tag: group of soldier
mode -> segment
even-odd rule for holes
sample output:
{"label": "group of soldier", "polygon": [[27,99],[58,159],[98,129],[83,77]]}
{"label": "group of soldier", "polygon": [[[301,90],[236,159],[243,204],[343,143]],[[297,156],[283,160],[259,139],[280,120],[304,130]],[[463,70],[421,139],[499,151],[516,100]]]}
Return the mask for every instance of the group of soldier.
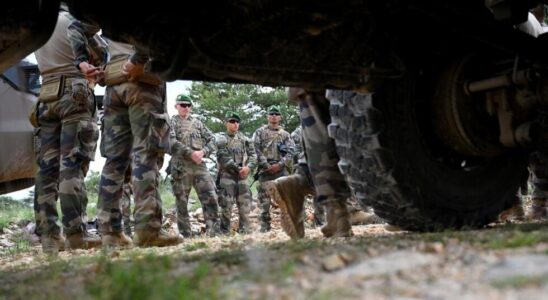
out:
{"label": "group of soldier", "polygon": [[[38,169],[36,179],[34,207],[38,233],[45,253],[54,254],[66,247],[77,249],[101,246],[122,247],[133,245],[142,247],[175,245],[193,234],[188,215],[188,198],[191,187],[195,188],[202,204],[207,234],[211,236],[229,232],[231,228],[231,211],[234,203],[238,205],[239,219],[238,233],[251,232],[249,217],[251,195],[247,179],[257,167],[261,231],[269,231],[271,226],[269,190],[280,204],[284,229],[302,225],[302,197],[280,199],[280,194],[294,183],[286,171],[293,161],[294,143],[289,133],[280,127],[281,111],[275,105],[268,109],[268,124],[259,128],[251,140],[239,132],[240,116],[235,112],[227,113],[225,122],[227,130],[217,138],[196,118],[191,115],[193,101],[188,95],[179,95],[176,100],[177,114],[170,119],[167,113],[165,82],[147,71],[150,58],[131,45],[113,41],[98,35],[99,28],[76,19],[66,11],[61,10],[53,36],[35,54],[42,77],[42,85],[39,100],[29,118],[35,127],[36,149]],[[310,170],[299,178],[315,196],[317,207],[325,205],[328,209],[324,235],[351,235],[349,221],[345,219],[345,200],[349,191],[338,169],[335,148],[327,137],[326,99],[318,93],[308,94],[303,91],[295,99],[300,103],[303,137],[306,145],[302,157],[309,156]],[[86,212],[87,196],[84,181],[90,162],[94,158],[99,135],[94,88],[96,84],[106,85],[100,151],[106,159],[100,178],[97,211],[99,236],[88,233]],[[173,192],[176,198],[178,235],[162,230],[162,203],[158,188],[165,153],[172,155],[170,164]],[[132,240],[124,231],[124,219],[128,220],[121,199],[130,193],[134,196],[134,235]],[[203,160],[216,149],[219,169],[218,190]],[[58,225],[57,197],[61,203],[62,227]],[[317,155],[310,156],[309,148],[314,148]],[[294,201],[300,210],[296,215]]]}

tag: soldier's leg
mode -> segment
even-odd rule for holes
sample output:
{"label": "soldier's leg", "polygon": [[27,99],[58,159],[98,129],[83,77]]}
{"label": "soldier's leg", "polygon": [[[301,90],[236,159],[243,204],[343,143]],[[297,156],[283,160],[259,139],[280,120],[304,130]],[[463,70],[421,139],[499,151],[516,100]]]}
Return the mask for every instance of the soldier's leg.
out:
{"label": "soldier's leg", "polygon": [[326,210],[324,205],[318,202],[316,198],[314,197],[313,201],[314,217],[314,226],[319,227],[325,225],[326,217]]}
{"label": "soldier's leg", "polygon": [[238,194],[236,200],[239,215],[239,219],[238,232],[242,234],[246,234],[251,232],[250,225],[249,217],[252,198],[250,188],[245,179],[239,181],[239,185],[237,193]]}
{"label": "soldier's leg", "polygon": [[220,217],[220,227],[221,233],[230,233],[231,227],[232,208],[234,203],[234,191],[236,182],[231,178],[229,174],[222,173],[220,180],[220,186],[218,194],[219,205],[221,210]]}
{"label": "soldier's leg", "polygon": [[339,160],[334,142],[328,135],[327,126],[330,122],[329,107],[329,103],[325,97],[323,92],[316,92],[312,93],[308,93],[299,100],[300,115],[303,129],[303,138],[305,142],[305,152],[315,188],[318,203],[326,205],[327,211],[327,225],[322,228],[325,237],[336,236],[348,236],[352,234],[348,211],[346,205],[346,200],[350,195],[350,190],[343,175],[340,171],[337,164]]}
{"label": "soldier's leg", "polygon": [[133,235],[132,234],[131,225],[131,191],[130,184],[128,183],[124,183],[123,189],[123,193],[121,202],[122,208],[122,216],[124,229],[124,233],[129,236]]}
{"label": "soldier's leg", "polygon": [[271,219],[270,215],[271,199],[267,192],[267,182],[270,180],[262,180],[260,177],[259,181],[258,192],[258,203],[260,211],[260,222],[261,226],[260,231],[263,232],[267,232],[271,230]]}
{"label": "soldier's leg", "polygon": [[188,209],[188,201],[191,188],[192,184],[191,177],[188,173],[182,173],[178,170],[172,170],[172,177],[171,181],[173,194],[174,194],[176,201],[177,223],[180,234],[187,238],[192,237],[192,232],[190,223],[190,219]]}
{"label": "soldier's leg", "polygon": [[54,254],[59,250],[61,241],[61,229],[58,224],[58,214],[56,204],[58,193],[58,184],[60,164],[60,142],[61,124],[60,120],[49,118],[51,108],[51,104],[41,103],[39,109],[39,117],[40,127],[37,136],[40,146],[37,154],[38,168],[36,179],[34,205],[35,216],[37,228],[36,232],[40,235],[44,252]]}
{"label": "soldier's leg", "polygon": [[219,232],[220,228],[218,213],[218,199],[214,182],[204,162],[195,169],[193,184],[202,205],[204,215],[204,219],[206,223],[206,231],[209,236],[214,236]]}
{"label": "soldier's leg", "polygon": [[128,107],[123,102],[121,98],[123,91],[117,91],[117,85],[106,89],[105,93],[104,128],[105,128],[101,143],[102,150],[106,158],[106,161],[102,171],[100,182],[98,208],[98,220],[99,230],[102,234],[103,240],[103,244],[107,246],[125,246],[130,244],[129,238],[122,233],[122,214],[120,201],[123,193],[123,185],[125,173],[130,163],[130,156],[133,140],[129,120]]}
{"label": "soldier's leg", "polygon": [[135,207],[134,211],[135,227],[135,244],[142,247],[175,245],[183,241],[177,235],[171,235],[161,229],[162,223],[162,203],[159,191],[159,161],[169,149],[169,117],[166,111],[166,105],[160,87],[144,84],[127,83],[126,88],[126,99],[129,105],[129,119],[133,136],[132,161],[132,190],[134,194]]}
{"label": "soldier's leg", "polygon": [[534,187],[532,195],[532,203],[531,212],[529,215],[529,219],[540,220],[548,218],[548,151],[544,150],[539,150],[532,153],[530,159],[530,169],[533,174],[533,178],[532,182]]}

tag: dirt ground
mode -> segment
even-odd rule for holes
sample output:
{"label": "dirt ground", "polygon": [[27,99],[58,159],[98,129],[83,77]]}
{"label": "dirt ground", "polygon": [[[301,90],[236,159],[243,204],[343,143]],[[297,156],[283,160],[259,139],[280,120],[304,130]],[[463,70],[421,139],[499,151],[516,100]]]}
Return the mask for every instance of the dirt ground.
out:
{"label": "dirt ground", "polygon": [[0,258],[0,299],[148,299],[194,299],[385,299],[548,299],[548,223],[520,224],[494,224],[482,230],[435,233],[410,233],[386,224],[360,225],[353,227],[355,236],[347,238],[324,239],[319,229],[307,224],[306,239],[292,241],[283,233],[275,221],[272,232],[207,238],[188,239],[182,244],[174,247],[107,251],[101,250],[60,251],[59,258],[53,260],[43,256],[37,244],[17,250],[3,248]]}

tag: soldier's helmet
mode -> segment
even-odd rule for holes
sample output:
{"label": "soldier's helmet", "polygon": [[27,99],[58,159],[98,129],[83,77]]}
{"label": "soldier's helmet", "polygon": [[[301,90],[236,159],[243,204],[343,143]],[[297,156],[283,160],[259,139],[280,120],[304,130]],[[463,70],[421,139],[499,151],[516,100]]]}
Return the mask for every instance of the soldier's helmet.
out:
{"label": "soldier's helmet", "polygon": [[273,105],[269,107],[267,111],[268,114],[274,114],[281,115],[281,112],[279,106],[275,105]]}
{"label": "soldier's helmet", "polygon": [[187,104],[192,105],[192,100],[190,96],[182,94],[181,94],[176,97],[176,104]]}
{"label": "soldier's helmet", "polygon": [[230,111],[225,114],[225,120],[228,121],[233,120],[237,120],[239,123],[241,120],[240,116],[236,112]]}

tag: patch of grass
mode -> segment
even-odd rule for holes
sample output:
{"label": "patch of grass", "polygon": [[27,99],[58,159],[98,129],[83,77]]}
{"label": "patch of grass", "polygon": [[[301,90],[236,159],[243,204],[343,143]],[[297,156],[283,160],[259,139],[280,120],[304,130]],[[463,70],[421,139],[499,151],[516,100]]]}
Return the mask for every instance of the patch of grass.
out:
{"label": "patch of grass", "polygon": [[185,246],[184,249],[186,251],[193,251],[201,249],[206,249],[208,248],[208,244],[205,242],[201,241],[199,242],[195,242],[191,244]]}
{"label": "patch of grass", "polygon": [[33,208],[25,204],[7,197],[0,197],[0,229],[7,227],[11,223],[17,223],[24,220],[34,220],[34,213]]}
{"label": "patch of grass", "polygon": [[513,234],[504,238],[495,238],[491,239],[487,242],[486,247],[493,249],[515,248],[531,246],[537,244],[542,240],[540,235],[533,232],[523,232],[517,231]]}
{"label": "patch of grass", "polygon": [[175,208],[175,197],[171,191],[165,191],[161,193],[162,205],[163,209],[166,210],[172,209]]}
{"label": "patch of grass", "polygon": [[508,278],[501,280],[495,281],[491,284],[495,287],[501,289],[507,288],[511,288],[518,289],[528,287],[537,287],[545,285],[548,281],[548,277],[544,276],[535,276],[537,277],[529,276],[516,276]]}
{"label": "patch of grass", "polygon": [[136,261],[129,262],[114,262],[104,259],[100,260],[97,275],[87,285],[86,290],[93,298],[102,299],[138,300],[143,299],[217,299],[221,298],[219,290],[220,282],[217,276],[213,275],[209,264],[204,262],[200,264],[188,275],[173,274],[171,270],[176,269],[175,263],[167,256],[159,257],[150,255]]}

